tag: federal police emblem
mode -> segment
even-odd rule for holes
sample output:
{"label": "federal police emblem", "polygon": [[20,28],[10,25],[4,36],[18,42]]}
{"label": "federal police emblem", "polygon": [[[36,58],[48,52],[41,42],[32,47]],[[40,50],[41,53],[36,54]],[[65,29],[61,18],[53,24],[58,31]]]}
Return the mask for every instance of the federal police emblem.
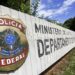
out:
{"label": "federal police emblem", "polygon": [[28,43],[25,33],[25,29],[26,29],[22,23],[16,20],[10,19],[12,18],[7,18],[1,17],[0,20],[0,71],[13,71],[20,67],[24,62],[28,54]]}

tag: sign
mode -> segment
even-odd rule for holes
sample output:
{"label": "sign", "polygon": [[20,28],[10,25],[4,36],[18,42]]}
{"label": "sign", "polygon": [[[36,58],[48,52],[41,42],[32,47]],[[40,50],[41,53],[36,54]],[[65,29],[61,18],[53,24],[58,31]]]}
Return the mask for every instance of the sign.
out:
{"label": "sign", "polygon": [[25,28],[23,27],[24,25],[18,21],[10,18],[11,17],[7,18],[0,17],[0,70],[3,71],[13,71],[20,67],[24,62],[28,54],[28,42],[25,35]]}
{"label": "sign", "polygon": [[[66,54],[70,51],[71,51],[71,49],[75,47],[75,32],[72,31],[55,24],[46,21],[30,15],[23,13],[22,13],[19,11],[14,10],[3,6],[0,6],[0,71],[12,71],[17,69],[17,70],[11,73],[11,72],[6,75],[38,75],[43,72],[48,68],[50,67],[60,59]],[[8,16],[3,16],[5,15],[10,15]],[[25,64],[24,62],[25,60]],[[20,68],[18,69],[16,68]]]}

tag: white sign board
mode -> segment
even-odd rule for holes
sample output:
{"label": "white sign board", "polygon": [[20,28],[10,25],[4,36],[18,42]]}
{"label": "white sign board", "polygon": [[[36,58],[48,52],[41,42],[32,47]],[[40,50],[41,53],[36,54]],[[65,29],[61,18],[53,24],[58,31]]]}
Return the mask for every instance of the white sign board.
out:
{"label": "white sign board", "polygon": [[35,17],[31,16],[27,14],[22,13],[19,11],[14,10],[3,6],[0,6],[0,16],[10,16],[11,18],[21,20],[24,24],[26,28],[26,36],[28,41],[29,47],[29,52],[25,62],[24,63],[19,69],[13,72],[6,74],[7,75],[38,75],[49,67],[57,61],[67,53],[73,48],[75,47],[75,32],[72,31],[64,28],[52,23],[46,21]]}

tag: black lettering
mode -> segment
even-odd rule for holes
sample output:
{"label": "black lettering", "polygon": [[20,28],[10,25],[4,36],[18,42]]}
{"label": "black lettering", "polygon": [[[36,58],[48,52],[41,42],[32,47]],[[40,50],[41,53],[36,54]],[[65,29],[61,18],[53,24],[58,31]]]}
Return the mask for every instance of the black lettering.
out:
{"label": "black lettering", "polygon": [[37,44],[38,52],[38,56],[41,57],[44,55],[44,45],[42,40],[37,40]]}
{"label": "black lettering", "polygon": [[53,39],[50,39],[50,41],[51,53],[52,53],[53,41]]}
{"label": "black lettering", "polygon": [[49,44],[46,44],[50,42],[48,41],[50,40],[46,39],[44,41],[44,48],[45,46],[44,50],[45,48],[45,53],[46,55],[50,54],[50,49],[48,52]]}
{"label": "black lettering", "polygon": [[35,32],[37,33],[41,32],[41,26],[39,25],[37,26],[36,22],[35,24]]}

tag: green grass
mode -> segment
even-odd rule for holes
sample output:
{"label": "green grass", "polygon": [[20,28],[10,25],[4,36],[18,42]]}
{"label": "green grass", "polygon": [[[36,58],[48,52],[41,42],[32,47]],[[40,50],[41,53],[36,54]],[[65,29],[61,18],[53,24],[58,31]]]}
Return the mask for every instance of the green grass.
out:
{"label": "green grass", "polygon": [[69,64],[68,65],[61,75],[75,75],[75,50],[74,48],[69,56]]}

